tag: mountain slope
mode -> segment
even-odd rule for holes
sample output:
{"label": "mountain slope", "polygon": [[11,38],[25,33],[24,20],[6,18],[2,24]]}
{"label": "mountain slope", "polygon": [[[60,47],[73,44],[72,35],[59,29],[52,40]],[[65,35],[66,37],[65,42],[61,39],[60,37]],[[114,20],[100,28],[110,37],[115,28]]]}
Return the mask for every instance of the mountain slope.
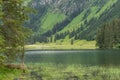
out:
{"label": "mountain slope", "polygon": [[[42,42],[55,41],[61,39],[66,39],[67,36],[68,38],[69,39],[73,39],[77,40],[82,39],[91,40],[95,39],[96,33],[96,32],[101,25],[106,22],[116,17],[118,18],[120,13],[120,12],[118,9],[120,6],[120,1],[118,0],[80,0],[32,0],[30,4],[37,12],[37,14],[32,14],[31,17],[30,21],[26,24],[35,31],[35,33],[32,38],[35,42],[38,41]],[[41,40],[40,38],[45,38]],[[46,40],[47,38],[47,41]],[[51,40],[52,39],[54,40]]]}
{"label": "mountain slope", "polygon": [[41,34],[46,32],[47,31],[52,29],[55,24],[61,22],[65,19],[65,15],[61,13],[57,12],[58,13],[51,13],[50,12],[46,13],[46,14],[43,18],[41,22],[41,25],[40,30],[39,30]]}

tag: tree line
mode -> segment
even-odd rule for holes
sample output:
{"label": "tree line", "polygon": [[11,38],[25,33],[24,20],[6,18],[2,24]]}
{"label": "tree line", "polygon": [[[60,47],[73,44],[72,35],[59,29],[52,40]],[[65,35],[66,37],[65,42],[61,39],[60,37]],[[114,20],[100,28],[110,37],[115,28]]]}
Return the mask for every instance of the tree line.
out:
{"label": "tree line", "polygon": [[105,49],[120,48],[120,19],[116,19],[111,21],[107,23],[106,23],[103,25],[102,26],[98,31],[97,33],[96,40],[97,44],[96,44],[99,48],[104,49]]}

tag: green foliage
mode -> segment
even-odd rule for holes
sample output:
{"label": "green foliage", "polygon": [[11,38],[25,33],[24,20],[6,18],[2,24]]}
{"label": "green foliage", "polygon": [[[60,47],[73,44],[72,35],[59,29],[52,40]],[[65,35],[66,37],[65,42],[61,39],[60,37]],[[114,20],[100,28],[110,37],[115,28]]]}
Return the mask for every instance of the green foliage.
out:
{"label": "green foliage", "polygon": [[72,38],[71,40],[71,45],[73,45],[74,44],[74,40]]}
{"label": "green foliage", "polygon": [[119,0],[116,0],[112,1],[114,0],[109,0],[100,10],[97,14],[94,15],[99,18],[101,14],[102,14],[107,10],[111,9],[111,6],[117,2]]}
{"label": "green foliage", "polygon": [[[38,0],[30,2],[32,3],[36,3],[36,5],[32,5],[38,12],[38,14],[34,16],[32,14],[30,21],[31,19],[31,24],[32,26],[28,25],[34,30],[35,30],[35,35],[30,39],[33,40],[32,43],[39,42],[48,42],[50,37],[53,36],[55,36],[54,40],[65,39],[66,36],[70,36],[69,39],[75,38],[75,40],[83,39],[90,40],[94,40],[95,38],[98,27],[100,27],[103,23],[108,21],[114,18],[115,17],[119,16],[119,12],[120,12],[118,9],[120,7],[119,5],[120,1],[118,0],[89,0],[91,1],[85,0],[72,0],[60,1],[59,3],[59,0],[55,2],[52,0],[50,1],[52,2],[47,4],[47,2],[43,6],[42,2],[41,4],[38,4]],[[44,38],[45,39],[41,39],[37,38],[40,36],[40,38]],[[59,35],[59,38],[57,38],[55,37]],[[80,30],[81,26],[83,28]],[[73,5],[75,4],[76,6]],[[35,26],[34,28],[32,27]]]}
{"label": "green foliage", "polygon": [[[41,27],[40,30],[41,30],[41,33],[45,33],[46,31],[51,30],[57,22],[58,23],[62,21],[65,19],[65,15],[59,12],[56,13],[53,13],[53,12],[49,12],[44,16],[44,18],[42,19],[42,21],[41,21]],[[42,29],[42,30],[41,29]]]}
{"label": "green foliage", "polygon": [[9,69],[2,66],[0,66],[0,80],[14,80],[15,77],[19,76],[22,72],[22,71],[14,69]]}
{"label": "green foliage", "polygon": [[96,42],[97,40],[97,46],[99,46],[99,48],[107,49],[105,48],[109,49],[118,47],[119,49],[120,37],[120,20],[118,19],[116,19],[108,23],[104,24],[98,32]]}
{"label": "green foliage", "polygon": [[29,66],[33,69],[29,69],[29,71],[30,76],[33,76],[31,77],[29,77],[29,75],[26,75],[26,78],[30,80],[32,79],[36,79],[37,80],[39,77],[39,79],[48,80],[119,80],[120,76],[118,75],[120,75],[120,71],[119,66],[116,67],[112,66],[110,67],[106,66],[108,67],[104,66],[85,66],[78,64],[66,65],[68,64],[61,64],[45,63],[37,63],[39,64],[35,63],[37,64],[29,64]]}
{"label": "green foliage", "polygon": [[61,49],[61,50],[72,49],[96,49],[96,45],[95,47],[96,41],[92,41],[80,40],[74,40],[73,44],[74,43],[75,44],[71,45],[71,39],[69,39],[69,37],[65,39],[62,39],[55,41],[51,43],[41,43],[35,42],[38,44],[31,45],[27,45],[24,47],[28,50],[37,50],[46,49],[50,50],[48,49],[52,50],[56,50]]}
{"label": "green foliage", "polygon": [[2,66],[5,61],[6,57],[0,54],[0,65]]}
{"label": "green foliage", "polygon": [[[2,47],[4,44],[4,40],[2,35],[0,35],[0,46]],[[1,47],[1,49],[0,52],[2,49]]]}
{"label": "green foliage", "polygon": [[[59,32],[66,32],[67,30],[72,31],[70,30],[76,29],[76,31],[80,28],[78,27],[83,27],[84,29],[76,33],[77,34],[72,37],[76,37],[74,36],[82,37],[77,39],[84,39],[91,40],[95,39],[95,35],[97,34],[95,34],[97,30],[97,27],[102,26],[100,25],[104,23],[104,20],[99,20],[99,19],[102,15],[102,14],[108,10],[112,11],[111,10],[111,9],[114,4],[116,4],[117,0],[114,0],[114,2],[111,0],[106,1],[108,0],[105,1],[105,2],[101,0],[102,1],[98,1],[99,0],[95,1],[91,1],[91,5],[92,6],[86,5],[90,7],[86,9],[85,9],[77,16],[66,26],[65,27],[64,29]],[[112,18],[112,17],[115,15],[111,15],[111,20]],[[109,16],[109,13],[105,14]],[[107,16],[106,19],[107,20],[108,20]],[[97,4],[94,4],[95,3]]]}
{"label": "green foliage", "polygon": [[4,50],[3,52],[5,57],[6,56],[8,61],[10,62],[15,59],[17,53],[22,53],[20,52],[24,53],[24,48],[23,50],[25,42],[25,41],[29,34],[31,33],[28,33],[32,31],[30,30],[29,29],[24,27],[24,23],[27,19],[28,21],[28,15],[30,12],[30,8],[29,8],[25,5],[25,1],[23,0],[9,0],[5,1],[7,0],[3,1],[5,0],[1,1],[1,11],[2,13],[1,18],[0,31],[1,29],[0,33],[1,37],[0,35],[0,48]]}

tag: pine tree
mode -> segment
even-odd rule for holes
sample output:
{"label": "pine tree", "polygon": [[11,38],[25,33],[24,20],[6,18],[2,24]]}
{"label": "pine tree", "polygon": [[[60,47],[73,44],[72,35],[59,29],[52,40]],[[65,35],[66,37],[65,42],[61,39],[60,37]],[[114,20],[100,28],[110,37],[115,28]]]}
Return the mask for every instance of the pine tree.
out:
{"label": "pine tree", "polygon": [[25,41],[29,34],[31,33],[28,33],[32,31],[24,27],[24,23],[28,18],[28,13],[30,12],[30,8],[29,8],[25,5],[25,1],[23,0],[1,0],[2,12],[3,13],[1,17],[2,24],[0,28],[1,30],[1,36],[2,34],[5,42],[3,48],[5,49],[4,54],[6,55],[7,59],[7,61],[11,61],[15,59],[17,53],[22,53],[21,56],[22,61],[24,57],[24,47]]}
{"label": "pine tree", "polygon": [[116,19],[114,20],[104,24],[101,28],[101,30],[100,28],[97,34],[96,40],[97,44],[96,45],[100,48],[106,49],[117,48],[118,47],[119,49],[120,45],[120,20],[118,19]]}
{"label": "pine tree", "polygon": [[73,45],[74,44],[74,40],[72,38],[71,40],[71,45]]}

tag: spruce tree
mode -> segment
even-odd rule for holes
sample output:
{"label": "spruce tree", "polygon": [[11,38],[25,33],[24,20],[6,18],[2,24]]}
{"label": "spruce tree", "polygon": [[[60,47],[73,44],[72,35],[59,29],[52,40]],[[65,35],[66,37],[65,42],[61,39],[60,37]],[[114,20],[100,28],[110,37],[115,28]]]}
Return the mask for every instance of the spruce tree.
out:
{"label": "spruce tree", "polygon": [[24,24],[25,22],[28,18],[28,13],[30,12],[30,8],[27,7],[24,0],[1,0],[2,12],[3,13],[1,17],[1,19],[2,23],[0,28],[1,30],[1,36],[2,34],[5,42],[4,41],[4,45],[3,48],[5,49],[4,54],[7,58],[7,61],[11,61],[15,59],[17,53],[21,53],[21,58],[23,61],[24,55],[24,47],[25,41],[29,34],[31,33],[28,33],[32,31],[24,27]]}
{"label": "spruce tree", "polygon": [[108,49],[115,48],[119,48],[120,46],[120,20],[118,19],[114,19],[116,20],[113,20],[109,22],[104,24],[101,28],[100,30],[99,28],[96,39],[97,45],[99,48]]}

